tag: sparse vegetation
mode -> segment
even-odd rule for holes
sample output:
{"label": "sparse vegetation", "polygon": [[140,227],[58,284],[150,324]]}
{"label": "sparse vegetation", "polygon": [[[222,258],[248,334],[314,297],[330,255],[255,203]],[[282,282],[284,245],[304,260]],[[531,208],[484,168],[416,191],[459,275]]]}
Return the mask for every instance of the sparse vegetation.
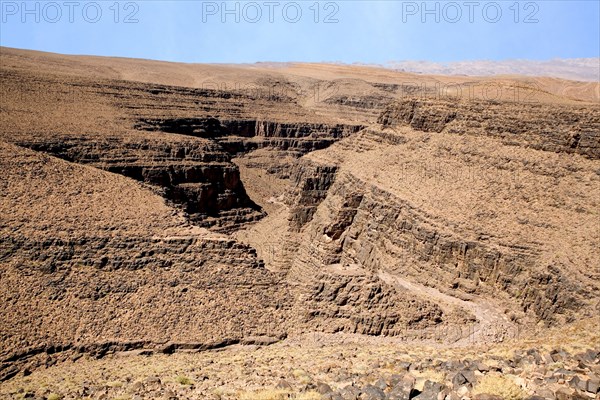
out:
{"label": "sparse vegetation", "polygon": [[239,395],[240,400],[286,400],[290,398],[291,392],[286,390],[278,389],[264,389],[260,390],[243,392]]}
{"label": "sparse vegetation", "polygon": [[323,397],[318,392],[312,391],[298,393],[294,393],[290,391],[281,389],[264,389],[260,390],[243,392],[239,394],[239,400],[319,400]]}
{"label": "sparse vegetation", "polygon": [[293,376],[302,384],[308,384],[313,380],[310,376],[306,371],[301,369],[298,369],[293,371]]}
{"label": "sparse vegetation", "polygon": [[298,400],[320,400],[322,397],[318,392],[311,391],[302,393],[296,395],[293,399]]}
{"label": "sparse vegetation", "polygon": [[182,385],[192,385],[193,383],[193,381],[189,378],[185,376],[181,375],[179,375],[175,378],[176,382],[177,382]]}
{"label": "sparse vegetation", "polygon": [[491,394],[499,396],[506,400],[521,400],[525,398],[526,394],[512,379],[497,373],[492,373],[483,377],[479,383],[475,387],[473,392],[476,394]]}
{"label": "sparse vegetation", "polygon": [[435,382],[444,382],[445,378],[445,373],[443,372],[430,369],[427,370],[419,372],[414,372],[414,376],[422,378],[425,380],[429,380]]}

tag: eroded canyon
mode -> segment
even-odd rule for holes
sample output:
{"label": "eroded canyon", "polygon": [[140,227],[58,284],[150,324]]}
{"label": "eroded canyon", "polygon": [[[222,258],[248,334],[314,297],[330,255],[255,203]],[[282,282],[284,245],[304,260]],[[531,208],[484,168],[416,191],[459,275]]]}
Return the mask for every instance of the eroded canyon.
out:
{"label": "eroded canyon", "polygon": [[[308,334],[322,335],[323,342],[349,336],[379,349],[397,342],[461,349],[519,340],[534,332],[567,329],[584,320],[594,327],[600,312],[600,136],[599,85],[595,83],[512,76],[494,78],[425,76],[367,67],[311,64],[269,65],[194,65],[138,60],[64,56],[2,48],[0,157],[2,184],[0,235],[1,381],[13,382],[24,374],[87,357],[102,359],[113,353],[182,353],[277,343],[291,346]],[[596,368],[588,371],[594,380],[600,348],[596,337],[585,345]],[[599,398],[585,387],[571,390]],[[391,383],[380,391],[390,398]]]}

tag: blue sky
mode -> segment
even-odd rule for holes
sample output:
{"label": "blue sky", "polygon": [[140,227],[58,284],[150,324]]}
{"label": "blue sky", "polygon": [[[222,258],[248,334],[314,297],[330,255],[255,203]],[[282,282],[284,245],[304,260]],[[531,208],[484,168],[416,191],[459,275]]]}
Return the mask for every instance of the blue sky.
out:
{"label": "blue sky", "polygon": [[143,58],[188,62],[214,62],[237,63],[263,61],[345,62],[380,63],[403,60],[423,60],[439,62],[467,60],[544,59],[591,57],[600,57],[600,1],[467,1],[303,1],[267,0],[230,2],[214,1],[91,1],[59,0],[54,2],[40,1],[2,1],[0,5],[0,45],[5,46],[72,54],[86,54]]}

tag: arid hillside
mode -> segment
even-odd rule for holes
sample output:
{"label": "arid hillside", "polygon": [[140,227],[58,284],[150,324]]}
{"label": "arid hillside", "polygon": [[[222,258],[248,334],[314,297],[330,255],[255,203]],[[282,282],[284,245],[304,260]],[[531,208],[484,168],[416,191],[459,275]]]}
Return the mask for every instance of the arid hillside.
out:
{"label": "arid hillside", "polygon": [[[427,393],[474,397],[478,378],[454,379],[459,368],[475,368],[474,360],[449,367],[440,376],[439,367],[453,357],[498,357],[497,374],[504,378],[526,372],[518,396],[552,392],[600,398],[593,386],[570,384],[572,376],[539,383],[532,374],[536,365],[562,362],[565,369],[578,363],[583,382],[597,380],[600,342],[586,327],[597,326],[600,307],[600,83],[514,76],[484,77],[418,75],[371,67],[313,64],[195,65],[142,60],[73,56],[0,48],[0,305],[0,376],[5,396],[114,398],[138,395],[147,398],[206,398],[279,398],[239,392],[288,379],[280,391],[336,399],[424,398]],[[51,382],[44,389],[26,380],[53,367],[60,376],[80,361],[92,377],[96,368],[125,354],[133,372],[142,357],[154,354],[159,377],[198,352],[219,351],[249,369],[236,355],[258,351],[261,366],[280,357],[291,370],[273,374],[224,369],[168,389],[155,382],[136,392],[120,386],[82,392],[80,387]],[[346,372],[331,377],[323,360],[304,360],[303,350],[333,355],[346,350],[366,364],[358,372],[341,357]],[[353,394],[341,391],[347,383],[370,386]],[[560,345],[570,349],[541,348],[540,336]],[[314,379],[304,379],[298,368],[330,386],[330,393]],[[380,355],[390,367],[369,368]],[[409,362],[423,373],[411,382]],[[126,386],[145,377],[136,369]],[[527,366],[506,356],[514,350]],[[285,357],[296,352],[301,368]],[[446,358],[436,365],[431,350]],[[498,355],[491,352],[500,342],[504,346]],[[546,352],[562,356],[543,360]],[[385,374],[406,376],[389,381]],[[388,356],[406,350],[406,357]],[[491,371],[480,368],[479,378]],[[539,354],[529,353],[528,342]]]}

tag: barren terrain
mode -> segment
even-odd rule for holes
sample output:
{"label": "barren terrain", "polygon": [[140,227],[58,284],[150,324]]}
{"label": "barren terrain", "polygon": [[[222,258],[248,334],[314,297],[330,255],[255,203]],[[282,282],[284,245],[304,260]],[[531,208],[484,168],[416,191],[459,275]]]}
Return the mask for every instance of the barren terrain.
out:
{"label": "barren terrain", "polygon": [[579,398],[600,399],[600,318],[600,83],[525,76],[479,77],[410,74],[376,67],[312,64],[207,65],[52,54],[0,47],[0,273],[0,394],[3,398],[240,399],[558,399]]}

